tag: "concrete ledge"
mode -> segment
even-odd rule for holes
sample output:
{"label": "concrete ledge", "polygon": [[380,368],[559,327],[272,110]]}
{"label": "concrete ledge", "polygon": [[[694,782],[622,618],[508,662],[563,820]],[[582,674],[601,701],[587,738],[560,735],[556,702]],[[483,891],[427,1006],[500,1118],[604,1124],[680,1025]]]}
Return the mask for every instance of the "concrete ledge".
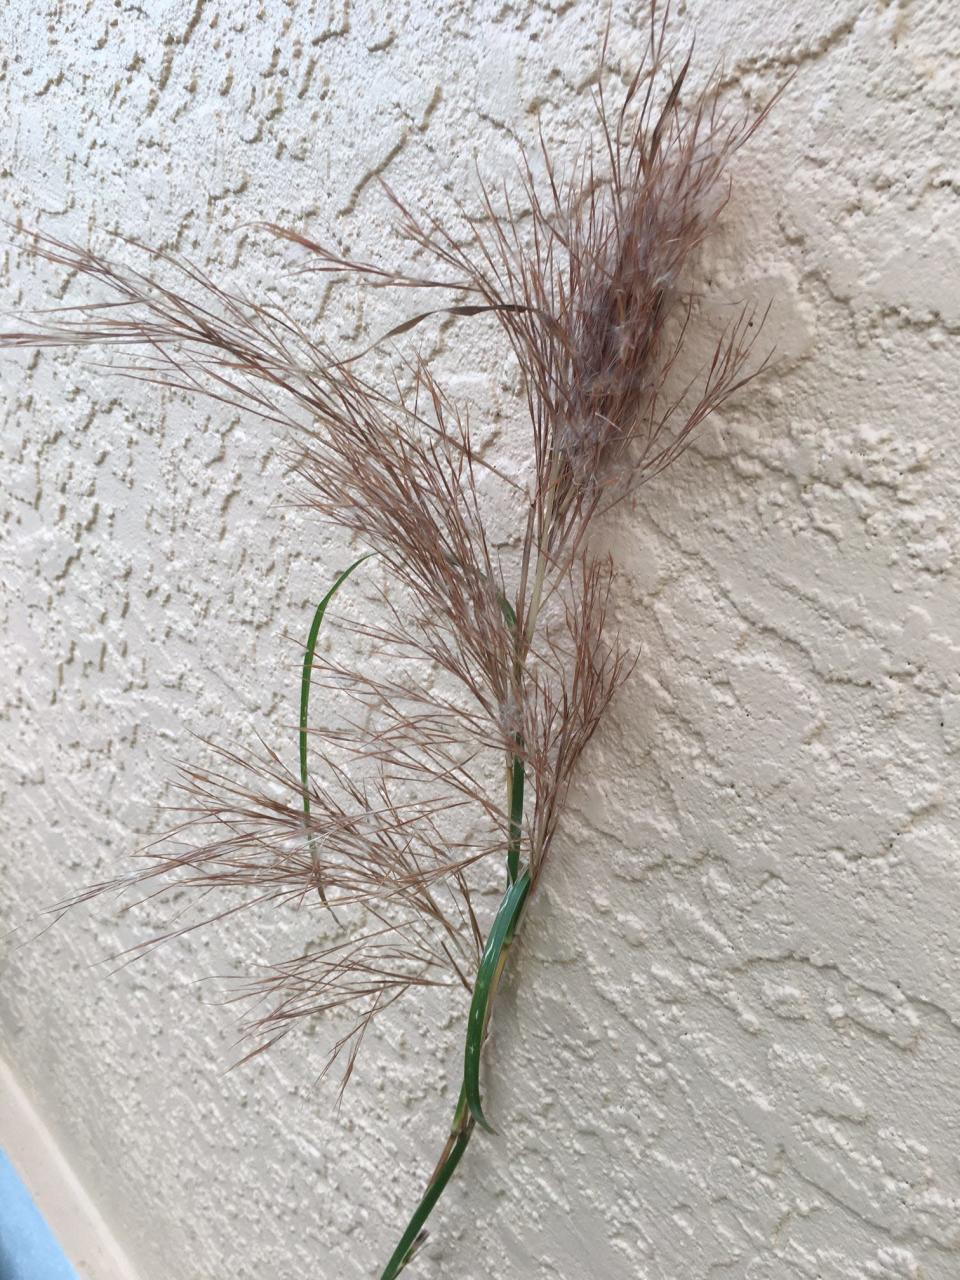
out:
{"label": "concrete ledge", "polygon": [[136,1273],[110,1233],[102,1217],[87,1195],[24,1092],[5,1063],[0,1059],[0,1143],[40,1212],[81,1280],[137,1280]]}

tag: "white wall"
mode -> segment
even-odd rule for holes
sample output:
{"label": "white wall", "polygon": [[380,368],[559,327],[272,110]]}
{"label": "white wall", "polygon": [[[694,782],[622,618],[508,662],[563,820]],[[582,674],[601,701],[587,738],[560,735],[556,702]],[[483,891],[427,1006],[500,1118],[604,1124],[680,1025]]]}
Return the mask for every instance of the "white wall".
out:
{"label": "white wall", "polygon": [[[960,33],[952,1],[688,0],[678,29],[697,32],[701,70],[723,55],[733,97],[760,103],[795,69],[789,92],[736,165],[737,189],[704,269],[722,295],[771,297],[780,366],[703,435],[699,446],[617,520],[617,620],[643,656],[588,761],[603,786],[581,787],[526,930],[492,1043],[490,1101],[506,1136],[476,1139],[416,1273],[425,1277],[944,1280],[960,1274],[960,593],[957,420]],[[349,4],[344,0],[146,0],[145,5],[8,0],[0,20],[0,209],[79,242],[113,228],[136,233],[254,289],[290,259],[241,225],[265,217],[335,235],[360,256],[380,251],[386,210],[374,175],[440,214],[472,186],[472,167],[509,174],[515,137],[534,138],[537,109],[561,152],[581,139],[603,12],[587,0]],[[268,433],[202,403],[127,383],[72,353],[3,357],[3,927],[111,870],[154,829],[169,758],[197,755],[192,734],[275,739],[294,718],[297,646],[313,602],[348,553],[338,538],[279,508],[283,468]],[[104,901],[18,950],[7,941],[0,991],[0,1045],[145,1280],[369,1277],[386,1258],[443,1138],[460,1044],[459,1022],[416,1005],[372,1035],[340,1114],[330,1087],[317,1087],[322,1031],[228,1076],[235,1026],[205,978],[301,948],[312,926],[305,915],[234,923],[188,938],[113,976],[92,965],[163,922],[155,907],[118,918]],[[505,354],[483,324],[435,338],[431,353],[476,406],[513,414]],[[345,290],[308,299],[321,329],[343,342],[402,318]],[[42,304],[57,282],[8,248],[0,275],[8,309]],[[617,5],[611,48],[627,68],[643,48],[643,4]]]}

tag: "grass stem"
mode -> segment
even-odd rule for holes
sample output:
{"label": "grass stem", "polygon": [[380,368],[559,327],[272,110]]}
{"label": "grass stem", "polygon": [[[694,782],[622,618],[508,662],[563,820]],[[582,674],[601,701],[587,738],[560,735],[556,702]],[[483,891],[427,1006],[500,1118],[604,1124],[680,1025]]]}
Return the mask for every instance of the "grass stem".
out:
{"label": "grass stem", "polygon": [[468,1144],[476,1124],[467,1107],[465,1091],[462,1087],[447,1142],[425,1192],[413,1214],[402,1237],[381,1276],[380,1280],[394,1280],[412,1259],[419,1247],[425,1242],[427,1235],[424,1225],[451,1178]]}

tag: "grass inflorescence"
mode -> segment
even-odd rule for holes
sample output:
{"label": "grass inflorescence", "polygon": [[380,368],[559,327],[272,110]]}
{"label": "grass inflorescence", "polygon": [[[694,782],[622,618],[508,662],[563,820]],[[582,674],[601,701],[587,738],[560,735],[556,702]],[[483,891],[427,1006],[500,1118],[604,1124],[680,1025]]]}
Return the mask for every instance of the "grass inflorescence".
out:
{"label": "grass inflorescence", "polygon": [[[254,752],[224,747],[217,768],[182,768],[183,820],[172,839],[149,846],[137,870],[80,891],[73,902],[138,883],[226,894],[225,910],[170,930],[169,937],[238,910],[265,911],[305,903],[330,912],[339,931],[331,944],[274,964],[244,988],[261,1010],[248,1026],[256,1054],[306,1019],[336,1010],[350,1018],[325,1061],[348,1082],[368,1026],[413,990],[449,986],[460,992],[466,1014],[462,1084],[448,1139],[428,1186],[382,1277],[393,1280],[425,1239],[425,1223],[477,1128],[491,1129],[481,1101],[481,1053],[504,964],[550,854],[577,764],[632,662],[608,624],[613,565],[595,549],[590,531],[599,515],[678,458],[702,421],[757,372],[754,313],[746,307],[724,328],[698,378],[676,382],[695,313],[688,277],[690,257],[715,223],[728,195],[727,164],[764,114],[732,116],[722,108],[719,79],[689,90],[690,57],[675,65],[666,42],[666,19],[652,14],[648,57],[611,109],[599,76],[596,135],[563,175],[544,145],[522,159],[517,192],[480,189],[480,213],[462,211],[458,228],[412,210],[390,191],[401,235],[425,271],[355,260],[291,228],[263,225],[307,254],[302,269],[374,287],[435,292],[440,305],[398,322],[375,347],[378,353],[434,314],[461,324],[492,318],[519,368],[529,423],[526,475],[509,474],[474,443],[468,421],[422,357],[397,355],[392,385],[364,357],[343,359],[280,307],[236,293],[180,258],[126,241],[142,269],[45,235],[31,236],[33,253],[105,289],[105,299],[42,314],[34,325],[2,336],[5,346],[103,345],[137,349],[136,376],[214,397],[286,433],[301,506],[353,536],[364,550],[321,598],[304,648],[296,768],[287,766],[283,741]],[[369,652],[353,663],[340,642],[320,652],[318,634],[342,586],[372,555],[384,587],[378,620],[351,624]],[[356,712],[337,724],[313,723],[311,698],[319,687],[347,696]],[[512,518],[516,538],[500,551],[488,533],[486,489]],[[503,858],[507,884],[495,915],[478,905],[491,859]]]}

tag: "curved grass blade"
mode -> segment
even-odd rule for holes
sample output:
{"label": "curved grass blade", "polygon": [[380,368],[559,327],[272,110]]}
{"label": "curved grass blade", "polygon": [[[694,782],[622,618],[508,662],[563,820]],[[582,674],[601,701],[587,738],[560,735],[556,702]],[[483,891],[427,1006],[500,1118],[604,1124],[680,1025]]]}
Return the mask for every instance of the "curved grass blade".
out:
{"label": "curved grass blade", "polygon": [[477,1123],[489,1132],[494,1132],[483,1115],[479,1089],[479,1067],[481,1050],[492,1004],[507,955],[531,883],[529,868],[508,888],[489,934],[480,963],[469,1016],[465,1054],[464,1080],[446,1145],[427,1187],[380,1279],[394,1280],[412,1259],[426,1239],[425,1222],[450,1180],[468,1144]]}
{"label": "curved grass blade", "polygon": [[449,1182],[468,1144],[475,1126],[473,1118],[468,1114],[464,1091],[462,1087],[447,1142],[425,1192],[412,1216],[404,1233],[381,1276],[380,1280],[394,1280],[412,1259],[427,1238],[424,1223]]}
{"label": "curved grass blade", "polygon": [[507,955],[531,882],[529,868],[508,888],[489,934],[479,968],[469,1016],[465,1056],[464,1079],[447,1143],[426,1189],[380,1279],[394,1280],[412,1259],[426,1239],[425,1222],[450,1180],[468,1144],[477,1123],[489,1132],[495,1132],[483,1116],[479,1088],[479,1065],[482,1046],[490,1011]]}
{"label": "curved grass blade", "polygon": [[[360,557],[338,576],[334,583],[321,600],[316,609],[306,643],[302,673],[299,722],[299,750],[302,802],[305,823],[310,814],[309,779],[307,761],[307,728],[312,667],[320,628],[328,605],[345,581],[361,563],[376,553],[370,551]],[[327,901],[321,884],[318,889],[322,901]]]}
{"label": "curved grass blade", "polygon": [[530,869],[526,868],[508,888],[489,934],[479,966],[469,1014],[464,1059],[464,1094],[469,1111],[476,1122],[489,1133],[495,1132],[482,1113],[479,1078],[481,1051],[492,1004],[520,914],[531,884]]}

